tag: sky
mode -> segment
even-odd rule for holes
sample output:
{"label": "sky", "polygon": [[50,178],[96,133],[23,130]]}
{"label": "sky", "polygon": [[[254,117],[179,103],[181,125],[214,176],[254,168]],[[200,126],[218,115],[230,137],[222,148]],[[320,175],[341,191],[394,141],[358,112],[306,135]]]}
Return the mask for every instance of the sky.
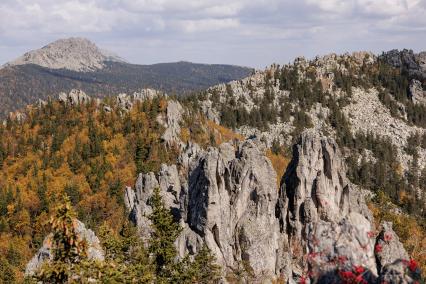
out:
{"label": "sky", "polygon": [[426,49],[426,0],[85,0],[0,0],[0,64],[6,63],[30,50],[39,48],[57,39],[76,36],[88,38],[102,48],[110,50],[132,63],[147,64],[163,62],[188,61],[204,63],[223,63],[262,68],[274,63],[284,64],[291,62],[298,56],[310,58],[320,55],[358,51],[370,51],[378,53],[392,49],[408,48],[418,52]]}

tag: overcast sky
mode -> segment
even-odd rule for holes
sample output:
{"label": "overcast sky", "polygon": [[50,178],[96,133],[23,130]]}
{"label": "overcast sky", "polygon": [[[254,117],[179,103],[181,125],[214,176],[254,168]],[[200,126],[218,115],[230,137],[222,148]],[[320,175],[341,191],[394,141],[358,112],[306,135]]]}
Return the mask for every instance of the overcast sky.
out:
{"label": "overcast sky", "polygon": [[287,64],[297,56],[311,57],[332,52],[341,53],[358,50],[368,50],[376,53],[395,48],[409,48],[417,51],[426,50],[426,0],[205,0],[5,0],[0,0],[0,65],[30,50],[38,48],[56,39],[74,36],[86,37],[102,48],[113,51],[130,62],[144,64],[185,60],[194,62],[235,64],[262,68],[274,62]]}

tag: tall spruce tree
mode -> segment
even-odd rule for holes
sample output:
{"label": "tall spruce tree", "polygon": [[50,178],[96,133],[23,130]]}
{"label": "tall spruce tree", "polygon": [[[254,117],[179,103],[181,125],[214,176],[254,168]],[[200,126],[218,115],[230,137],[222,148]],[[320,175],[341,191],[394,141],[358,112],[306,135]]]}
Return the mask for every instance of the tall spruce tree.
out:
{"label": "tall spruce tree", "polygon": [[152,223],[152,227],[153,231],[151,237],[149,245],[149,252],[153,255],[156,272],[159,282],[164,283],[170,283],[175,276],[176,272],[176,262],[177,252],[174,243],[182,229],[178,223],[173,220],[173,216],[170,211],[165,206],[160,194],[160,190],[156,188],[151,200],[152,208],[152,214],[148,217]]}
{"label": "tall spruce tree", "polygon": [[46,263],[35,277],[36,282],[49,283],[67,283],[74,274],[75,267],[83,260],[87,258],[87,244],[78,237],[75,226],[75,217],[76,215],[69,199],[66,195],[64,198],[64,202],[57,207],[55,216],[51,219],[50,223],[52,230],[52,250],[53,258],[50,263]]}

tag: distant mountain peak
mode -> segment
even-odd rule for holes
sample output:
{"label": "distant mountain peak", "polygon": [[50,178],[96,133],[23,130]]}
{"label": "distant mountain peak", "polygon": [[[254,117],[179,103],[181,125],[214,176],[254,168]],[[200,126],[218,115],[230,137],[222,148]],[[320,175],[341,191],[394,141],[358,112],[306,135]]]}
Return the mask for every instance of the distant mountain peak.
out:
{"label": "distant mountain peak", "polygon": [[108,51],[103,50],[97,47],[94,43],[87,39],[78,37],[70,37],[72,38],[60,39],[49,44],[39,49],[27,52],[22,56],[6,64],[5,66],[10,66],[30,64],[34,64],[48,68],[55,69],[66,69],[76,71],[93,71],[104,68],[106,61],[123,62],[125,61],[123,59]]}

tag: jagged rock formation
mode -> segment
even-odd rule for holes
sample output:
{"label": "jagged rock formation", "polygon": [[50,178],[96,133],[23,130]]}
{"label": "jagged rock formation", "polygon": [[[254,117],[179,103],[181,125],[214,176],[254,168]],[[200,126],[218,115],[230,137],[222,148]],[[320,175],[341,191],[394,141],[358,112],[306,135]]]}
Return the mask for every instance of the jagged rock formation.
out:
{"label": "jagged rock formation", "polygon": [[210,148],[199,156],[195,156],[190,163],[187,176],[179,177],[176,167],[163,165],[157,179],[153,173],[139,176],[136,186],[136,192],[127,187],[126,194],[126,203],[131,210],[131,218],[135,220],[142,231],[147,231],[148,222],[145,216],[150,213],[149,197],[155,187],[160,187],[166,204],[184,228],[183,234],[177,244],[182,255],[187,252],[196,252],[204,241],[214,253],[223,267],[237,267],[238,263],[247,262],[253,270],[256,275],[267,275],[271,276],[275,275],[276,252],[278,245],[278,221],[275,217],[275,204],[278,197],[273,168],[271,164],[250,140],[235,147],[230,144],[224,144],[218,148]]}
{"label": "jagged rock formation", "polygon": [[416,54],[411,50],[404,49],[400,51],[395,49],[381,55],[385,62],[395,67],[401,68],[409,72],[411,76],[417,77],[423,79],[421,80],[426,80],[426,52],[421,52],[418,54]]}
{"label": "jagged rock formation", "polygon": [[[104,253],[99,240],[92,230],[86,228],[82,222],[75,220],[74,225],[77,235],[83,240],[87,243],[87,255],[89,259],[104,261]],[[53,256],[51,252],[52,240],[52,233],[45,238],[42,246],[37,253],[29,262],[26,267],[25,271],[25,275],[28,276],[34,275],[43,265],[46,261],[47,262],[52,259]]]}
{"label": "jagged rock formation", "polygon": [[148,99],[151,100],[157,97],[162,97],[166,98],[167,94],[164,93],[157,90],[152,89],[148,88],[143,88],[145,89],[140,89],[139,91],[135,92],[131,96],[126,94],[127,93],[120,93],[116,98],[116,102],[119,107],[124,111],[130,111],[133,106],[134,101],[143,101]]}
{"label": "jagged rock formation", "polygon": [[133,105],[133,104],[130,97],[126,94],[124,93],[120,93],[116,98],[116,102],[119,107],[123,110],[126,111],[130,111]]}
{"label": "jagged rock formation", "polygon": [[58,99],[59,101],[65,104],[69,104],[74,106],[89,103],[91,99],[86,93],[81,90],[73,89],[67,94],[63,92],[59,93]]}
{"label": "jagged rock formation", "polygon": [[378,262],[378,268],[383,269],[387,265],[393,264],[395,262],[400,261],[404,259],[408,259],[409,257],[399,240],[399,237],[395,233],[392,228],[392,223],[384,222],[382,225],[382,229],[376,241],[376,245],[379,245],[381,249],[376,254]]}
{"label": "jagged rock formation", "polygon": [[172,143],[181,143],[180,137],[181,133],[180,123],[182,119],[183,110],[182,106],[177,101],[169,100],[167,105],[165,121],[163,123],[166,129],[161,138],[169,145]]}
{"label": "jagged rock formation", "polygon": [[300,142],[294,147],[293,158],[283,178],[278,208],[281,225],[281,231],[288,233],[288,239],[294,259],[293,265],[297,267],[297,271],[303,271],[303,256],[309,253],[320,255],[315,261],[322,266],[320,273],[324,273],[327,269],[335,269],[331,261],[340,257],[345,257],[347,266],[362,265],[370,269],[373,274],[377,274],[374,256],[374,240],[368,237],[368,232],[372,231],[372,217],[361,196],[359,191],[352,186],[345,175],[346,169],[340,152],[335,142],[329,138],[321,137],[313,131],[308,131],[302,134]]}
{"label": "jagged rock formation", "polygon": [[98,48],[95,44],[88,40],[83,38],[68,38],[66,39],[61,39],[47,45],[40,49],[31,51],[26,53],[22,56],[13,61],[6,64],[6,66],[11,66],[29,64],[33,64],[52,69],[66,69],[76,71],[81,71],[88,72],[104,68],[106,61],[121,62],[125,61],[110,52],[104,51]]}
{"label": "jagged rock formation", "polygon": [[[275,170],[253,139],[233,145],[226,143],[218,147],[202,150],[195,144],[188,145],[179,159],[180,164],[171,166],[163,165],[159,173],[139,174],[135,189],[127,188],[125,199],[131,218],[138,226],[142,236],[146,238],[150,232],[148,216],[151,211],[150,200],[154,188],[158,187],[166,205],[183,227],[183,231],[176,244],[181,256],[195,253],[204,242],[216,256],[225,273],[238,268],[242,264],[256,276],[252,281],[264,281],[279,278],[291,280],[307,274],[307,269],[313,269],[324,281],[337,278],[336,259],[344,259],[344,268],[362,265],[369,270],[365,278],[372,281],[377,278],[385,261],[376,264],[374,229],[371,213],[365,204],[363,193],[348,181],[342,155],[336,143],[332,139],[324,137],[313,131],[306,131],[294,149],[293,159],[284,176],[279,191],[275,182]],[[399,252],[391,256],[398,258],[407,256],[397,238],[393,240]],[[306,261],[308,254],[315,258],[310,262]],[[386,231],[394,234],[391,228],[385,224]]]}
{"label": "jagged rock formation", "polygon": [[392,229],[392,223],[384,222],[382,225],[382,229],[376,241],[376,247],[381,248],[376,251],[376,256],[378,268],[381,273],[379,281],[381,283],[414,283],[414,280],[410,276],[406,274],[407,266],[406,261],[410,258],[400,242],[398,237]]}

